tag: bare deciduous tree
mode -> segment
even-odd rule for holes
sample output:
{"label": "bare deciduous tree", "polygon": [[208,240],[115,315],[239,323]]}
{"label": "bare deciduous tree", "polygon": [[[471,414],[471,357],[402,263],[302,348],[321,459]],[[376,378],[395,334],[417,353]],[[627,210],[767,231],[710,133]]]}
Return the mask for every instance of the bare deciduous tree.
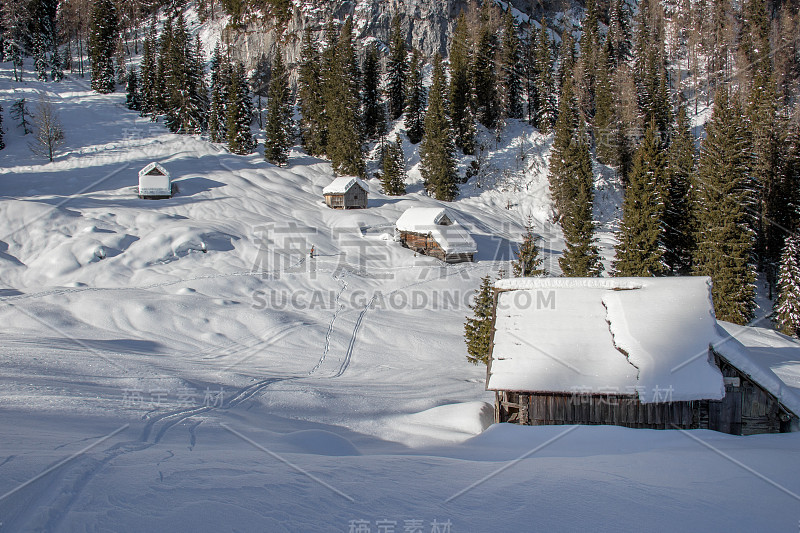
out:
{"label": "bare deciduous tree", "polygon": [[58,114],[48,96],[42,96],[38,102],[33,117],[36,130],[34,142],[29,143],[30,150],[34,153],[48,158],[50,162],[54,161],[56,152],[64,143],[64,132]]}

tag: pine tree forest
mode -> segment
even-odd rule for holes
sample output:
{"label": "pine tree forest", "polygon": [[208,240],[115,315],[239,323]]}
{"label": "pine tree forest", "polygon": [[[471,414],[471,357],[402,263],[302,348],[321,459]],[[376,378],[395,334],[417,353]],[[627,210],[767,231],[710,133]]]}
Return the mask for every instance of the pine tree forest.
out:
{"label": "pine tree forest", "polygon": [[[710,275],[718,317],[744,324],[755,318],[756,283],[764,283],[788,310],[785,241],[800,220],[800,11],[796,4],[755,0],[736,2],[587,0],[575,4],[578,17],[567,20],[546,3],[529,18],[501,3],[473,0],[453,16],[439,55],[420,50],[409,17],[391,12],[374,38],[367,39],[351,16],[306,26],[295,36],[278,39],[257,66],[232,45],[229,37],[252,21],[255,12],[284,25],[293,16],[288,2],[202,1],[197,7],[201,23],[231,15],[227,36],[208,51],[179,3],[100,0],[31,0],[26,3],[1,2],[0,56],[9,63],[14,82],[23,82],[25,60],[35,81],[58,83],[66,76],[88,79],[97,93],[126,92],[126,107],[178,134],[202,135],[238,154],[251,154],[262,140],[265,160],[284,166],[296,141],[308,154],[330,160],[335,174],[379,178],[386,194],[403,195],[409,175],[402,147],[405,140],[419,153],[419,170],[426,194],[445,202],[458,199],[467,180],[480,180],[482,158],[510,124],[525,124],[553,140],[546,169],[552,201],[552,221],[560,227],[565,247],[558,259],[561,274],[571,276],[629,276]],[[612,258],[604,267],[597,240],[596,179],[612,176],[622,188]],[[522,250],[536,250],[535,231],[523,213],[519,224],[527,228]],[[527,259],[518,265],[525,275],[540,271]],[[3,117],[6,131],[20,111],[9,104],[10,116]]]}

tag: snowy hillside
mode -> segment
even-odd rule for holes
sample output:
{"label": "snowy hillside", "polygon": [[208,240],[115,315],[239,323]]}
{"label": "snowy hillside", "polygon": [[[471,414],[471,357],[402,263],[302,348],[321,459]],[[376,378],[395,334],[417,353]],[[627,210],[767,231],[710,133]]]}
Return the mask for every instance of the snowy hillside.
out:
{"label": "snowy hillside", "polygon": [[[485,369],[467,364],[462,325],[480,277],[505,269],[529,215],[544,239],[545,268],[558,275],[557,257],[563,247],[559,229],[551,227],[546,165],[549,140],[521,123],[511,124],[500,141],[483,134],[492,147],[484,175],[463,186],[461,199],[447,206],[472,233],[479,249],[475,264],[447,265],[404,249],[392,239],[393,223],[406,208],[443,206],[422,192],[416,153],[408,143],[409,193],[401,197],[385,197],[372,179],[368,211],[334,211],[324,206],[321,190],[334,178],[329,163],[294,150],[286,168],[273,167],[259,153],[238,157],[198,137],[174,135],[125,108],[122,94],[97,95],[82,81],[11,84],[8,63],[0,65],[0,103],[7,110],[16,99],[50,96],[65,126],[66,146],[55,162],[46,164],[28,150],[28,137],[9,120],[0,159],[0,320],[4,324],[0,366],[0,531],[212,531],[366,531],[394,525],[395,531],[640,530],[794,529],[798,519],[800,434],[740,438],[709,432],[659,432],[607,427],[491,427],[493,394],[484,391]],[[598,169],[596,211],[605,260],[610,256],[620,192],[609,172]],[[137,171],[156,160],[171,172],[179,191],[173,199],[152,201],[136,198]],[[778,335],[760,340],[776,373],[796,387],[800,347]]]}

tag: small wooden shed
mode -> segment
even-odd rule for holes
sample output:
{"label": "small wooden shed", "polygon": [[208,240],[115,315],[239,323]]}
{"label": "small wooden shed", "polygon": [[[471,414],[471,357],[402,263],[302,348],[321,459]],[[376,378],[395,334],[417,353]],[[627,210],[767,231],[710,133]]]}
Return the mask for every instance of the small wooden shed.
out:
{"label": "small wooden shed", "polygon": [[322,190],[327,206],[336,209],[360,209],[367,208],[369,187],[365,182],[357,177],[351,177],[343,176],[335,179],[327,186]]}
{"label": "small wooden shed", "polygon": [[152,162],[142,169],[139,173],[139,179],[138,194],[139,198],[148,199],[156,199],[171,198],[173,192],[172,187],[171,177],[169,173],[163,166],[156,162]]}
{"label": "small wooden shed", "polygon": [[709,429],[737,435],[785,432],[797,426],[800,398],[740,341],[730,334],[715,320],[708,277],[668,278],[524,278],[500,280],[495,284],[495,315],[486,389],[495,391],[495,421],[528,425],[601,424],[654,429]]}
{"label": "small wooden shed", "polygon": [[405,247],[413,250],[418,253],[431,256],[448,263],[470,262],[474,261],[474,255],[477,251],[477,245],[469,233],[446,208],[410,208],[403,213],[396,223],[395,239]]}

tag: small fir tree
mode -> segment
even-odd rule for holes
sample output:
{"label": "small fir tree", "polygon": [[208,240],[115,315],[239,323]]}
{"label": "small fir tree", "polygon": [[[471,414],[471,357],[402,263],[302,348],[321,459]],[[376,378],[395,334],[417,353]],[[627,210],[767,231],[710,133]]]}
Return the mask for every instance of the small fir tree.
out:
{"label": "small fir tree", "polygon": [[255,149],[256,143],[251,131],[251,123],[253,115],[251,97],[247,83],[245,69],[243,63],[237,63],[233,70],[228,92],[226,111],[227,117],[226,123],[228,148],[232,153],[242,155],[251,153]]}
{"label": "small fir tree", "polygon": [[23,128],[23,134],[27,135],[32,132],[30,119],[32,118],[27,106],[27,102],[25,98],[21,98],[14,103],[11,108],[11,115],[17,122],[19,127]]}
{"label": "small fir tree", "polygon": [[383,157],[382,173],[380,177],[384,193],[391,196],[397,196],[404,195],[406,191],[405,178],[406,180],[405,158],[401,142],[398,137],[393,143],[387,143]]}
{"label": "small fir tree", "polygon": [[363,108],[364,138],[369,140],[384,136],[386,129],[386,115],[385,106],[381,98],[380,87],[380,68],[377,47],[373,42],[367,49],[363,70],[363,92],[362,96]]}
{"label": "small fir tree", "polygon": [[46,53],[46,48],[43,35],[38,34],[34,37],[33,44],[33,49],[34,67],[37,74],[37,79],[40,81],[48,81]]}
{"label": "small fir tree", "polygon": [[61,55],[56,46],[51,54],[50,59],[51,72],[50,74],[52,81],[57,82],[62,81],[64,76],[63,67],[63,63]]}
{"label": "small fir tree", "polygon": [[782,333],[800,339],[800,238],[796,232],[786,238],[780,264],[779,285],[779,291],[775,307],[777,327]]}
{"label": "small fir tree", "polygon": [[92,9],[89,39],[89,55],[92,67],[92,89],[100,93],[112,93],[115,88],[115,76],[113,59],[116,48],[119,31],[119,23],[116,8],[112,0],[97,0],[94,4]]}
{"label": "small fir tree", "polygon": [[651,119],[642,144],[636,152],[623,203],[623,214],[618,235],[618,243],[615,248],[616,256],[613,266],[617,276],[636,277],[658,276],[664,273],[662,222],[664,214],[664,203],[662,182],[664,178],[664,154],[658,134],[655,120]]}
{"label": "small fir tree", "polygon": [[446,89],[446,79],[441,57],[437,52],[435,57],[432,84],[430,90],[430,104],[425,119],[425,135],[420,146],[421,173],[425,183],[426,191],[437,199],[445,201],[453,201],[458,194],[458,175],[454,156],[455,148],[452,130],[447,110]]}
{"label": "small fir tree", "polygon": [[482,364],[488,364],[491,348],[491,342],[493,323],[493,315],[494,301],[491,276],[487,275],[481,279],[481,284],[470,306],[473,312],[472,317],[467,317],[464,327],[468,354],[466,359],[475,365]]}
{"label": "small fir tree", "polygon": [[387,63],[387,75],[388,81],[387,86],[389,114],[392,120],[396,120],[402,116],[405,106],[406,90],[406,81],[408,74],[408,65],[406,37],[402,30],[399,15],[395,14],[392,21],[389,56]]}
{"label": "small fir tree", "polygon": [[268,98],[267,121],[265,132],[265,159],[275,165],[282,166],[286,164],[292,141],[293,124],[292,123],[288,74],[281,57],[282,51],[277,47],[272,64]]}
{"label": "small fir tree", "polygon": [[543,258],[539,257],[540,250],[537,244],[538,237],[533,232],[533,224],[532,219],[528,217],[525,227],[525,233],[523,236],[523,241],[517,253],[517,258],[512,265],[512,269],[514,277],[528,277],[543,276],[547,275],[547,271],[541,267],[543,263]]}
{"label": "small fir tree", "polygon": [[231,67],[226,55],[224,58],[218,44],[214,51],[211,62],[211,98],[208,122],[208,129],[210,138],[212,142],[224,142],[227,138],[227,111],[229,87],[231,76]]}
{"label": "small fir tree", "polygon": [[126,105],[129,109],[139,111],[141,110],[140,91],[137,71],[132,68],[129,72],[126,87]]}
{"label": "small fir tree", "polygon": [[405,123],[408,139],[413,144],[418,144],[422,139],[425,131],[424,126],[425,119],[424,114],[426,102],[425,90],[423,86],[422,69],[422,61],[421,54],[416,50],[414,50],[409,71],[409,76],[407,84],[407,93],[405,101]]}
{"label": "small fir tree", "polygon": [[465,13],[463,11],[458,19],[451,43],[449,56],[450,70],[450,85],[449,92],[451,121],[453,125],[456,146],[466,155],[474,154],[475,149],[475,138],[476,132],[475,121],[471,106],[472,92],[471,73],[472,51],[472,45]]}

